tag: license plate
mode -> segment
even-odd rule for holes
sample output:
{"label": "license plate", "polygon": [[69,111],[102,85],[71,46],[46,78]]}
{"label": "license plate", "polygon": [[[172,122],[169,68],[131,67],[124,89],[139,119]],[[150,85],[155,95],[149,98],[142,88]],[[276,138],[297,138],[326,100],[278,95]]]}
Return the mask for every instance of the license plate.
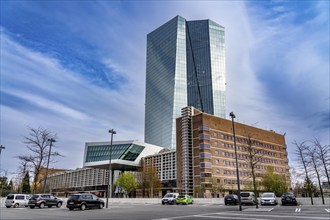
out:
{"label": "license plate", "polygon": [[69,202],[69,204],[74,204],[74,202]]}

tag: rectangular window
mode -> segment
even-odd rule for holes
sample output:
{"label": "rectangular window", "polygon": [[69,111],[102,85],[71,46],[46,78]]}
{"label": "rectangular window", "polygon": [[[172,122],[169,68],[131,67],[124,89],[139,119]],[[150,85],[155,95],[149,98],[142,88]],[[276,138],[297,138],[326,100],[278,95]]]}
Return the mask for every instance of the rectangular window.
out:
{"label": "rectangular window", "polygon": [[199,126],[199,131],[203,131],[204,130],[205,131],[209,131],[210,130],[209,126],[205,125],[201,125],[203,126]]}
{"label": "rectangular window", "polygon": [[208,162],[201,162],[200,164],[200,168],[212,168],[212,164]]}
{"label": "rectangular window", "polygon": [[199,140],[210,140],[210,135],[208,134],[199,134]]}
{"label": "rectangular window", "polygon": [[211,158],[211,154],[209,153],[200,153],[200,158]]}
{"label": "rectangular window", "polygon": [[211,148],[210,145],[211,144],[201,143],[199,146],[200,149],[210,149]]}

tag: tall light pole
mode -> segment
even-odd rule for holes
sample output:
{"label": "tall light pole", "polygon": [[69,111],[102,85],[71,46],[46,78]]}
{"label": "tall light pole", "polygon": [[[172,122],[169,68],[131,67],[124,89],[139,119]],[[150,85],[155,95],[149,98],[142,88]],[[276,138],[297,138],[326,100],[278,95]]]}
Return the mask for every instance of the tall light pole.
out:
{"label": "tall light pole", "polygon": [[[1,180],[2,179],[1,172],[1,151],[6,148],[2,145],[0,145],[0,180]],[[2,191],[3,185],[1,184],[0,193],[0,198],[2,194]],[[0,181],[0,183],[2,182]]]}
{"label": "tall light pole", "polygon": [[108,178],[107,193],[106,208],[108,208],[109,193],[110,195],[111,193],[110,197],[111,199],[112,195],[112,170],[111,163],[112,151],[112,147],[113,135],[117,133],[116,132],[114,129],[112,129],[107,132],[111,133],[111,139],[109,153],[109,165],[108,174],[109,172]]}
{"label": "tall light pole", "polygon": [[6,148],[2,145],[0,145],[0,154],[1,156],[1,151]]}
{"label": "tall light pole", "polygon": [[236,164],[237,183],[238,190],[239,206],[239,210],[242,211],[241,199],[240,190],[240,182],[239,175],[238,164],[237,153],[236,138],[235,133],[234,118],[236,118],[236,117],[232,111],[229,115],[232,119],[232,125],[234,141],[235,156]]}
{"label": "tall light pole", "polygon": [[49,164],[51,152],[52,144],[54,142],[56,142],[55,139],[51,138],[50,139],[46,140],[50,142],[50,147],[48,157],[47,163],[46,172],[44,180],[43,191],[44,194],[45,192],[47,179],[48,171]]}

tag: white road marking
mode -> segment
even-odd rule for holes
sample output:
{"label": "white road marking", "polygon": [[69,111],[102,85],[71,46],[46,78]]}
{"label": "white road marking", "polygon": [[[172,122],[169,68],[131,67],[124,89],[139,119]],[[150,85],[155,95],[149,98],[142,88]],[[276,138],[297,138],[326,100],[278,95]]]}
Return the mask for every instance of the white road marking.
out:
{"label": "white road marking", "polygon": [[330,213],[330,209],[325,209],[326,212]]}
{"label": "white road marking", "polygon": [[[186,218],[193,217],[208,218],[208,219],[212,218],[217,219],[228,219],[230,216],[230,219],[254,219],[250,217],[253,217],[259,220],[265,220],[260,218],[263,217],[279,217],[288,219],[292,218],[296,220],[297,216],[290,216],[270,215],[265,215],[253,214],[241,213],[243,214],[237,213],[230,213],[222,212],[220,213],[210,213],[203,215],[192,215],[180,216],[172,217],[157,219],[152,219],[155,220],[169,220]],[[300,219],[313,219],[317,218],[314,216],[300,216]],[[328,217],[317,217],[318,218],[316,219],[323,220],[321,219],[328,220],[330,219]],[[243,215],[247,217],[246,218],[242,217]]]}
{"label": "white road marking", "polygon": [[296,208],[295,212],[300,212],[301,210],[301,208]]}

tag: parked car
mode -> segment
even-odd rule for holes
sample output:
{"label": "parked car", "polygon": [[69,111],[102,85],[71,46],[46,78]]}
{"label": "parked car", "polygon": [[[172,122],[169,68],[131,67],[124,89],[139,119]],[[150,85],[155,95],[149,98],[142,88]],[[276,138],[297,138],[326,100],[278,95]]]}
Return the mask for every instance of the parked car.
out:
{"label": "parked car", "polygon": [[288,193],[284,193],[281,197],[281,204],[284,205],[290,204],[295,205],[299,204],[298,203],[295,196],[292,192],[286,192]]}
{"label": "parked car", "polygon": [[225,196],[224,200],[224,204],[227,205],[231,204],[236,205],[239,203],[239,199],[237,195],[235,194],[229,194]]}
{"label": "parked car", "polygon": [[263,205],[277,205],[278,203],[276,199],[275,193],[271,192],[267,192],[263,193],[260,200],[260,204]]}
{"label": "parked car", "polygon": [[73,194],[68,198],[66,207],[70,210],[72,210],[76,208],[78,208],[81,210],[89,209],[93,208],[97,208],[102,209],[104,206],[104,201],[100,199],[100,198],[93,194]]}
{"label": "parked car", "polygon": [[257,201],[255,196],[254,192],[242,192],[240,193],[241,197],[241,204],[244,204],[242,205],[246,204],[255,205]]}
{"label": "parked car", "polygon": [[179,195],[179,193],[167,193],[162,199],[162,203],[163,205],[168,204],[175,204],[176,202],[176,200]]}
{"label": "parked car", "polygon": [[40,208],[45,208],[43,207],[47,206],[50,208],[55,205],[58,209],[59,208],[62,206],[63,202],[63,200],[54,196],[50,194],[35,194],[31,196],[29,200],[28,205],[31,209],[35,208],[36,206]]}
{"label": "parked car", "polygon": [[28,203],[30,196],[31,195],[23,194],[9,194],[6,198],[5,202],[5,206],[8,208],[12,207],[17,208],[22,206],[24,207],[28,207]]}
{"label": "parked car", "polygon": [[176,203],[177,205],[182,204],[187,204],[185,205],[192,204],[193,204],[193,199],[188,195],[179,195],[177,199],[176,198]]}

